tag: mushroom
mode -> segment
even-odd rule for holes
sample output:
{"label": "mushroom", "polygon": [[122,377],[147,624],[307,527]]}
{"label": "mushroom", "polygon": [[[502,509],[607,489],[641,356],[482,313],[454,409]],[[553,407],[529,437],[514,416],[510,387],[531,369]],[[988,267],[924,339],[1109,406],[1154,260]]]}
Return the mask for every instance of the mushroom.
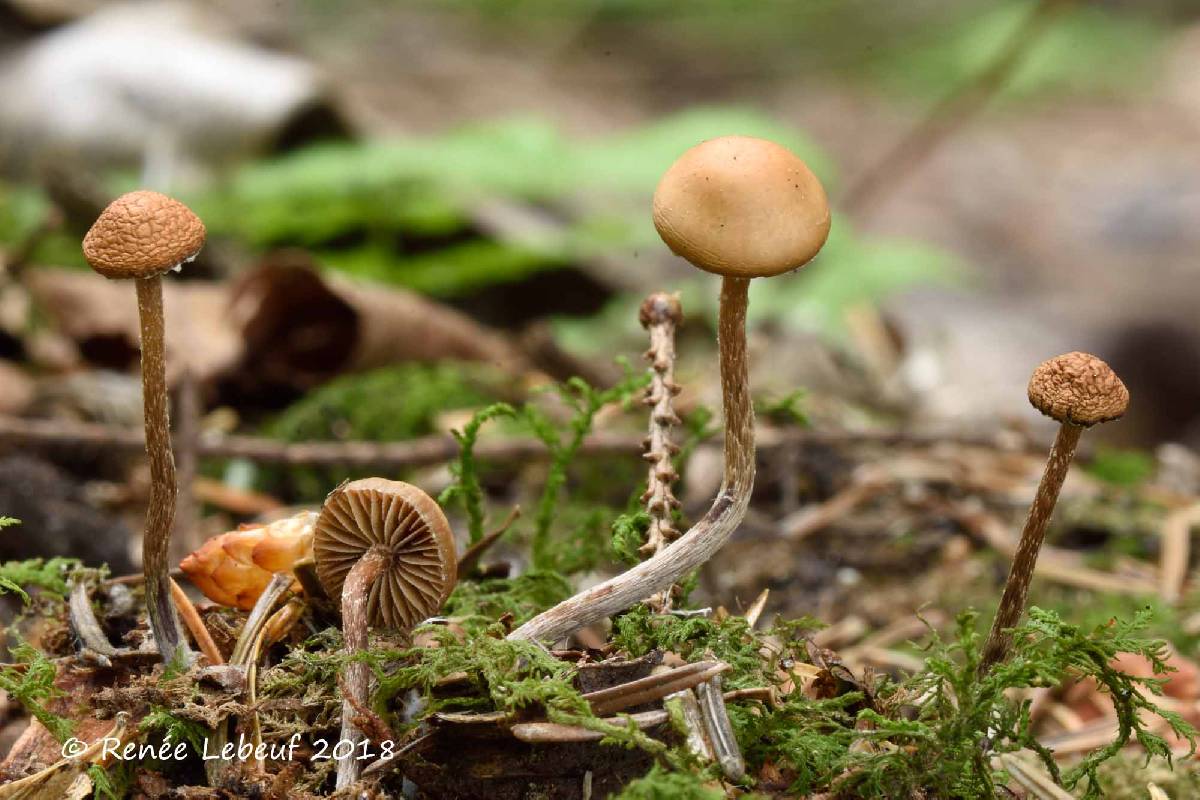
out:
{"label": "mushroom", "polygon": [[135,191],[117,198],[100,215],[81,243],[86,260],[97,273],[109,279],[135,279],[141,330],[141,360],[146,446],[151,468],[151,495],[143,537],[143,568],[148,615],[161,658],[167,663],[176,658],[190,661],[190,652],[181,634],[171,598],[168,565],[168,548],[173,523],[177,488],[170,436],[165,364],[162,274],[195,258],[205,242],[206,230],[200,219],[181,202],[153,191]]}
{"label": "mushroom", "polygon": [[1045,361],[1035,369],[1028,386],[1028,399],[1037,410],[1059,422],[1060,426],[1021,535],[1001,601],[981,658],[979,670],[981,675],[1005,658],[1011,643],[1011,631],[1024,613],[1028,590],[1045,532],[1082,432],[1085,428],[1120,418],[1128,407],[1129,393],[1122,381],[1105,362],[1093,355],[1081,352],[1071,352]]}
{"label": "mushroom", "polygon": [[685,152],[663,175],[653,199],[653,218],[658,232],[670,249],[699,268],[723,276],[717,332],[724,411],[724,481],[710,509],[688,532],[650,558],[618,576],[578,594],[528,621],[510,634],[510,638],[554,641],[670,587],[675,581],[711,558],[741,522],[749,502],[755,474],[754,422],[746,356],[745,320],[749,279],[772,276],[803,266],[817,254],[827,238],[831,221],[824,188],[803,161],[781,145],[740,135],[709,140]]}
{"label": "mushroom", "polygon": [[[351,654],[367,649],[369,625],[407,631],[437,612],[448,597],[456,582],[456,549],[452,530],[437,502],[419,488],[402,482],[370,478],[344,484],[328,496],[314,528],[313,549],[318,577],[330,597],[341,599],[345,650]],[[341,739],[358,743],[363,733],[352,723],[356,708],[366,708],[370,674],[366,663],[356,662],[347,665]],[[354,756],[338,761],[336,786],[339,790],[357,781],[361,763]]]}

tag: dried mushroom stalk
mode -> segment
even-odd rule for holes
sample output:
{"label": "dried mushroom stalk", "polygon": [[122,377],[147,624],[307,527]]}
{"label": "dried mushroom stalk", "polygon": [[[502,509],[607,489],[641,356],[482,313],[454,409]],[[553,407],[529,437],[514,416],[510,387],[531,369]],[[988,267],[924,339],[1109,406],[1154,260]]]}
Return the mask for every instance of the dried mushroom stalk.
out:
{"label": "dried mushroom stalk", "polygon": [[[681,506],[672,489],[678,477],[672,460],[680,448],[671,441],[672,428],[680,423],[673,401],[682,388],[674,381],[675,360],[675,330],[682,320],[681,303],[676,295],[656,293],[646,298],[640,309],[639,320],[650,336],[650,346],[645,355],[650,364],[651,382],[647,388],[644,402],[651,408],[644,458],[649,464],[647,488],[641,497],[650,519],[645,541],[639,552],[646,557],[655,555],[681,535],[674,525],[674,512]],[[657,594],[648,602],[660,613],[671,609],[673,587]]]}
{"label": "dried mushroom stalk", "polygon": [[651,378],[644,401],[651,408],[649,430],[644,458],[650,464],[646,491],[641,498],[650,517],[645,544],[639,550],[645,556],[654,555],[681,535],[673,523],[673,512],[681,505],[673,492],[673,485],[678,478],[671,460],[680,448],[671,441],[671,430],[681,422],[674,409],[673,399],[682,389],[674,380],[675,356],[675,330],[681,320],[682,310],[677,296],[655,292],[642,303],[639,320],[650,336],[650,346],[645,355],[650,364]]}

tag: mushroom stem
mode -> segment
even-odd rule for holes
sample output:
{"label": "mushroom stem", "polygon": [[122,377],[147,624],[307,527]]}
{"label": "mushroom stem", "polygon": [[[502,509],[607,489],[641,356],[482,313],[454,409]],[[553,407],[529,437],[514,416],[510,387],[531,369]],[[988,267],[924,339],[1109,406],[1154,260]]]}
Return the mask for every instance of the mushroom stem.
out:
{"label": "mushroom stem", "polygon": [[745,327],[749,278],[724,277],[722,285],[718,330],[725,431],[724,450],[724,479],[720,490],[708,512],[681,537],[646,561],[607,581],[577,594],[530,620],[509,634],[508,639],[556,641],[585,626],[600,620],[668,588],[680,578],[709,560],[721,547],[743,519],[749,502],[755,474],[754,419],[749,384]]}
{"label": "mushroom stem", "polygon": [[[345,653],[352,655],[368,649],[368,597],[372,586],[386,565],[389,554],[382,548],[372,547],[366,551],[346,576],[341,596]],[[347,664],[345,671],[345,687],[350,696],[343,699],[341,741],[349,741],[353,743],[348,756],[337,763],[336,790],[342,790],[357,781],[361,770],[361,762],[356,758],[358,745],[364,734],[354,723],[355,705],[351,698],[361,707],[366,705],[369,693],[370,671],[366,663],[352,662]]]}
{"label": "mushroom stem", "polygon": [[136,279],[141,339],[141,360],[146,448],[151,468],[151,495],[143,535],[143,570],[146,600],[150,624],[162,659],[166,664],[179,657],[190,663],[191,654],[181,634],[171,595],[168,561],[168,552],[176,501],[176,477],[171,445],[166,382],[162,281],[160,275]]}
{"label": "mushroom stem", "polygon": [[1059,429],[1022,532],[997,613],[987,640],[979,666],[979,674],[983,675],[994,665],[1006,657],[1012,641],[1011,629],[1018,623],[1025,610],[1027,595],[1047,526],[1055,506],[1083,428],[1069,423],[1062,423]]}

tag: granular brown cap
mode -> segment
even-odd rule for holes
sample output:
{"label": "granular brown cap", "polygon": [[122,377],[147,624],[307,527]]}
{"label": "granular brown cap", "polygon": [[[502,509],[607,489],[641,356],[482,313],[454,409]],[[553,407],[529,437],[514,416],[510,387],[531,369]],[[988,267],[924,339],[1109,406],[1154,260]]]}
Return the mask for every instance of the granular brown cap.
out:
{"label": "granular brown cap", "polygon": [[314,529],[313,549],[318,577],[331,598],[339,601],[347,574],[367,551],[377,548],[385,552],[386,564],[368,591],[367,615],[371,626],[408,630],[437,612],[448,597],[457,579],[457,559],[453,533],[439,505],[421,489],[403,482],[369,478],[344,484],[328,496]]}
{"label": "granular brown cap", "polygon": [[205,242],[206,230],[200,219],[185,204],[157,192],[143,190],[125,194],[113,201],[100,215],[83,240],[83,252],[90,266],[101,275],[112,279],[147,278],[162,273],[196,256]]}
{"label": "granular brown cap", "polygon": [[1104,361],[1092,355],[1081,352],[1072,352],[1047,360],[1037,367],[1032,376],[1028,388],[1028,396],[1032,405],[1044,414],[1060,422],[1085,427],[1117,419],[1125,413],[1129,400],[1129,393],[1122,381]]}
{"label": "granular brown cap", "polygon": [[745,278],[773,276],[802,266],[811,260],[825,243],[830,227],[830,212],[826,195],[818,179],[798,156],[775,142],[744,136],[727,136],[704,142],[686,151],[663,175],[653,198],[653,223],[669,249],[701,269],[728,277]]}

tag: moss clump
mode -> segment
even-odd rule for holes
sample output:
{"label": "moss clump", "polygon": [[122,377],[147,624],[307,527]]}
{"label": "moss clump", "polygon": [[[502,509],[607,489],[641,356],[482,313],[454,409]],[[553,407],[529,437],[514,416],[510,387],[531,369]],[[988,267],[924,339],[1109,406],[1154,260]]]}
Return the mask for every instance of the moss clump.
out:
{"label": "moss clump", "polygon": [[50,710],[49,706],[52,701],[62,696],[62,692],[53,684],[57,673],[57,666],[42,653],[27,643],[22,642],[11,648],[11,653],[14,663],[0,668],[0,688],[47,728],[61,742],[70,736],[74,726],[72,721],[57,715]]}
{"label": "moss clump", "polygon": [[[436,433],[438,415],[450,408],[470,408],[491,402],[503,393],[503,379],[488,368],[477,365],[443,362],[436,364],[407,364],[341,377],[309,393],[261,427],[262,435],[289,442],[351,440],[386,442],[403,440]],[[272,469],[263,470],[260,482],[267,490],[303,501],[316,501],[324,498],[329,489],[348,477],[366,477],[366,473],[350,476],[343,470],[312,468]]]}
{"label": "moss clump", "polygon": [[[1169,672],[1164,643],[1142,637],[1150,615],[1143,610],[1127,622],[1114,621],[1089,629],[1067,624],[1055,613],[1034,608],[1016,632],[1017,646],[1011,658],[981,677],[978,673],[981,640],[973,613],[960,614],[954,638],[944,641],[934,633],[922,671],[902,679],[859,682],[843,668],[810,651],[806,634],[815,623],[802,619],[756,633],[738,616],[720,620],[654,615],[641,606],[615,620],[612,641],[632,656],[657,648],[675,651],[688,660],[716,657],[732,665],[725,681],[727,687],[774,686],[781,700],[773,705],[755,701],[730,704],[731,721],[753,775],[767,763],[784,778],[782,789],[799,794],[834,791],[838,796],[895,798],[917,796],[992,798],[1008,777],[992,765],[991,754],[1028,749],[1039,754],[1058,783],[1091,799],[1103,796],[1099,768],[1135,740],[1148,755],[1170,763],[1171,752],[1165,740],[1151,730],[1151,719],[1158,716],[1180,738],[1191,739],[1196,733],[1182,718],[1152,702],[1163,681],[1130,676],[1109,666],[1118,652],[1142,655],[1160,675]],[[1091,752],[1069,769],[1061,769],[1035,738],[1027,704],[1009,700],[1010,689],[1059,686],[1064,679],[1094,680],[1112,699],[1121,728],[1113,741]],[[817,679],[807,691],[792,690],[788,684],[800,683],[793,666],[804,663],[819,667]]]}
{"label": "moss clump", "polygon": [[615,796],[615,800],[723,800],[727,795],[722,790],[715,788],[698,776],[689,772],[676,772],[665,769],[659,765],[655,765],[646,775],[628,784],[622,792]]}

